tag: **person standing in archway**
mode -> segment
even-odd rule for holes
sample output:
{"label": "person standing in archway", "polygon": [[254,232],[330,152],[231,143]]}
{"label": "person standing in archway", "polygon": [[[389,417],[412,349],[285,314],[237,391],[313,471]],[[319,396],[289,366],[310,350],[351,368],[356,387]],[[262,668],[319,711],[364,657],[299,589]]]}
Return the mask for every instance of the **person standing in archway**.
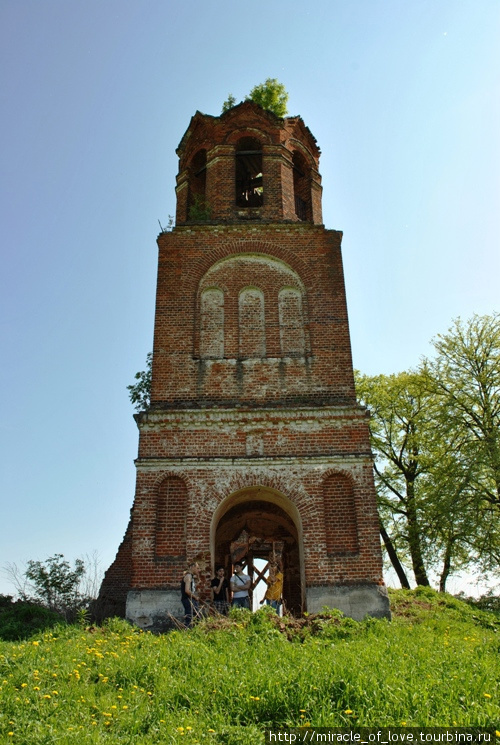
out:
{"label": "person standing in archway", "polygon": [[215,576],[211,583],[211,599],[216,611],[224,615],[227,615],[229,604],[229,583],[225,576],[225,571],[223,566],[217,566]]}
{"label": "person standing in archway", "polygon": [[265,602],[272,607],[279,615],[282,602],[283,582],[283,572],[282,574],[280,563],[277,561],[270,563],[269,577],[264,579],[268,586],[261,604]]}
{"label": "person standing in archway", "polygon": [[233,594],[232,601],[232,607],[242,607],[250,609],[249,596],[249,590],[251,586],[251,578],[247,575],[243,573],[243,569],[241,563],[236,562],[234,566],[234,573],[231,578],[230,585]]}

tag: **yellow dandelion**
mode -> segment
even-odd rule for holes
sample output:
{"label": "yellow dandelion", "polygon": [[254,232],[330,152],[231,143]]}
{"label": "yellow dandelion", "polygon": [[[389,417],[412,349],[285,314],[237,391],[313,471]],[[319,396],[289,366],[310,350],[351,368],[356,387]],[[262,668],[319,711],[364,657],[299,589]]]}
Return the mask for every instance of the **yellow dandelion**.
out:
{"label": "yellow dandelion", "polygon": [[45,699],[51,699],[51,695],[47,694],[46,694],[42,697]]}
{"label": "yellow dandelion", "polygon": [[347,709],[343,712],[348,715],[349,715],[353,713],[353,710]]}
{"label": "yellow dandelion", "polygon": [[491,695],[487,693],[483,693],[484,697],[489,698],[491,698]]}
{"label": "yellow dandelion", "polygon": [[40,687],[38,686],[34,686],[33,690],[38,691],[40,690]]}

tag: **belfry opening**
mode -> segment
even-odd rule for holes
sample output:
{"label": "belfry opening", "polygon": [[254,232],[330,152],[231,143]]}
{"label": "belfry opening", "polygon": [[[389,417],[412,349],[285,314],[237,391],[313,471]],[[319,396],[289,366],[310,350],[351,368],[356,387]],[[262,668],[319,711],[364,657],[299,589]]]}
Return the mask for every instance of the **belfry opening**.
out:
{"label": "belfry opening", "polygon": [[206,609],[210,604],[210,584],[215,566],[222,565],[229,576],[238,558],[252,578],[251,593],[262,587],[270,559],[279,559],[283,569],[283,605],[287,613],[317,612],[324,606],[339,608],[354,619],[390,615],[384,580],[367,411],[356,401],[341,247],[343,232],[323,226],[319,144],[300,116],[280,117],[248,100],[215,117],[196,111],[177,148],[176,225],[158,235],[158,269],[150,405],[135,416],[139,432],[136,491],[127,532],[102,585],[99,600],[101,615],[122,615],[145,629],[164,629],[171,618],[183,618],[179,585],[189,562],[197,561],[201,569],[199,595]]}
{"label": "belfry opening", "polygon": [[211,554],[214,558],[215,566],[224,566],[227,575],[231,575],[235,562],[242,562],[246,572],[252,580],[250,596],[253,600],[253,592],[268,574],[268,565],[272,562],[277,562],[282,569],[284,577],[282,601],[284,610],[298,616],[302,612],[304,604],[303,581],[303,560],[300,554],[301,538],[300,518],[292,503],[282,494],[261,486],[256,486],[236,492],[223,501],[214,515],[212,529],[213,538]]}

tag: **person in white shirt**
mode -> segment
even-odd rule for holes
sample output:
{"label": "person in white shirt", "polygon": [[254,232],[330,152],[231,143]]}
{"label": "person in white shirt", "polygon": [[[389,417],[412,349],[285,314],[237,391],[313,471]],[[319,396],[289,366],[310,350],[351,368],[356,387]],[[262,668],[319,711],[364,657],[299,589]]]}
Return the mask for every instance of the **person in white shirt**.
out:
{"label": "person in white shirt", "polygon": [[233,594],[232,601],[232,607],[239,607],[250,608],[249,597],[249,590],[251,586],[251,579],[248,575],[244,574],[241,563],[237,562],[234,566],[234,573],[230,581],[231,590]]}

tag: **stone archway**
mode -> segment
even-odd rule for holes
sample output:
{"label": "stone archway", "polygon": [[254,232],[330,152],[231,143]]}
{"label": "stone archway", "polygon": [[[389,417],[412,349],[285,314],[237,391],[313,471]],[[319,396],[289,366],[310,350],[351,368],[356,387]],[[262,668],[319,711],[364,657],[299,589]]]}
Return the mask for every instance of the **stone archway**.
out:
{"label": "stone archway", "polygon": [[301,522],[297,507],[286,497],[277,491],[261,486],[253,486],[234,493],[228,497],[220,504],[213,517],[211,536],[211,553],[214,565],[224,566],[228,575],[232,572],[233,563],[237,559],[244,562],[255,586],[259,579],[259,573],[254,571],[253,567],[255,559],[269,560],[274,553],[281,559],[284,576],[283,597],[285,609],[294,614],[300,614],[304,608],[304,577]]}

